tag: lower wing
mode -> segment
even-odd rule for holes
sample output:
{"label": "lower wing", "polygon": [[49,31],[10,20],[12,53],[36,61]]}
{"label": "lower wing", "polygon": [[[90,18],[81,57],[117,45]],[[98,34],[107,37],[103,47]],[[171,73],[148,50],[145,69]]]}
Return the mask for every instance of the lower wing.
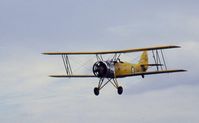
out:
{"label": "lower wing", "polygon": [[[187,70],[177,69],[179,70],[175,69],[177,70],[168,70],[156,71],[142,72],[135,73],[124,75],[120,75],[115,77],[118,78],[120,78],[134,76],[147,75],[158,74],[169,73],[180,72],[184,72]],[[50,77],[65,78],[96,78],[96,76],[92,75],[50,75]]]}
{"label": "lower wing", "polygon": [[92,75],[48,75],[51,77],[64,78],[93,78],[97,76]]}
{"label": "lower wing", "polygon": [[186,70],[181,69],[177,69],[175,70],[166,70],[156,71],[142,72],[135,73],[124,75],[120,75],[116,77],[118,78],[127,77],[134,76],[138,76],[142,75],[140,76],[146,75],[159,74],[168,73],[181,72],[185,72]]}

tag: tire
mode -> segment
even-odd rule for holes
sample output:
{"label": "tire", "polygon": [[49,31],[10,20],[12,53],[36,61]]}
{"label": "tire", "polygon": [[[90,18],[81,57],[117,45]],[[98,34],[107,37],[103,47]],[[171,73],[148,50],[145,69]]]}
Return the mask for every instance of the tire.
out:
{"label": "tire", "polygon": [[120,85],[117,90],[119,95],[121,95],[123,93],[123,89]]}
{"label": "tire", "polygon": [[95,87],[94,89],[94,93],[97,97],[99,94],[99,88]]}

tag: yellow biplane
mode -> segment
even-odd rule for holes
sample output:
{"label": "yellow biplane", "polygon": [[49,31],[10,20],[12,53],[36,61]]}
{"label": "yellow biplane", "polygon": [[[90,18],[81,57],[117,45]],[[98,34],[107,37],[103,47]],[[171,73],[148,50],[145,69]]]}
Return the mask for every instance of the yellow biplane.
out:
{"label": "yellow biplane", "polygon": [[[46,52],[42,54],[49,55],[58,55],[62,56],[62,57],[66,72],[66,74],[62,75],[50,75],[50,77],[64,77],[68,78],[89,77],[95,77],[99,78],[99,82],[97,87],[94,88],[94,93],[96,96],[99,95],[100,90],[107,84],[110,83],[116,88],[119,95],[123,94],[123,88],[118,83],[117,78],[121,78],[133,76],[140,76],[143,78],[147,75],[157,74],[168,73],[180,72],[184,72],[187,70],[179,69],[167,69],[167,66],[165,60],[164,55],[162,50],[167,49],[176,48],[180,48],[180,46],[168,45],[170,46],[162,46],[143,48],[132,49],[122,50],[109,51],[89,52]],[[81,75],[73,74],[73,73],[69,58],[70,55],[95,55],[97,59],[92,68],[93,75],[87,75],[89,74]],[[129,53],[133,53],[134,52],[143,52],[138,63],[134,64],[126,62],[120,60],[120,56],[123,54]],[[149,63],[148,52],[149,51],[152,53],[152,57],[154,61],[154,63]],[[108,54],[113,54],[112,58],[108,60],[103,60],[103,56]],[[156,67],[156,69],[151,71],[148,70],[149,66]]]}

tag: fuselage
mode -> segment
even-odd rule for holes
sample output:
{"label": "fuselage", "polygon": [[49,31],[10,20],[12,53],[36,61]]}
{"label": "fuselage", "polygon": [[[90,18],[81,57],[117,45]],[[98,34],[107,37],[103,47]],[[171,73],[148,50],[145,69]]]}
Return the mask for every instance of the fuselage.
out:
{"label": "fuselage", "polygon": [[114,78],[121,77],[127,75],[136,73],[141,72],[145,72],[148,68],[148,56],[146,51],[144,51],[140,57],[140,59],[138,63],[136,64],[134,64],[127,62],[120,61],[120,59],[114,60],[101,61],[97,61],[93,66],[93,71],[94,75],[100,78]]}
{"label": "fuselage", "polygon": [[117,64],[116,62],[114,66],[115,68],[115,74],[116,76],[120,76],[127,75],[139,72],[143,72],[147,70],[142,68],[144,67],[138,63],[139,64],[134,64],[126,62],[117,62]]}
{"label": "fuselage", "polygon": [[122,76],[131,74],[139,72],[143,72],[147,70],[146,66],[144,66],[141,64],[140,63],[134,64],[126,62],[118,61],[100,61],[96,62],[93,66],[93,72],[95,76],[102,78],[102,77],[111,78],[116,78]]}

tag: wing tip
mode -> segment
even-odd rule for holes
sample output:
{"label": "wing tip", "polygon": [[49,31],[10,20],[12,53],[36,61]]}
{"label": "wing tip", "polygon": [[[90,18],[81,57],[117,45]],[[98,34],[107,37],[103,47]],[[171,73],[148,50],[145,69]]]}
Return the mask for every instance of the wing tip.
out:
{"label": "wing tip", "polygon": [[181,48],[181,46],[177,45],[172,46],[175,48]]}
{"label": "wing tip", "polygon": [[44,52],[40,54],[47,55],[52,55],[53,53],[48,52]]}
{"label": "wing tip", "polygon": [[48,77],[57,77],[54,75],[48,75]]}
{"label": "wing tip", "polygon": [[187,72],[188,70],[181,69],[181,70],[178,71],[180,72]]}
{"label": "wing tip", "polygon": [[[165,47],[167,47],[167,48],[181,48],[181,46],[178,45],[167,45],[167,46],[165,46]],[[163,47],[164,47],[164,46]]]}

